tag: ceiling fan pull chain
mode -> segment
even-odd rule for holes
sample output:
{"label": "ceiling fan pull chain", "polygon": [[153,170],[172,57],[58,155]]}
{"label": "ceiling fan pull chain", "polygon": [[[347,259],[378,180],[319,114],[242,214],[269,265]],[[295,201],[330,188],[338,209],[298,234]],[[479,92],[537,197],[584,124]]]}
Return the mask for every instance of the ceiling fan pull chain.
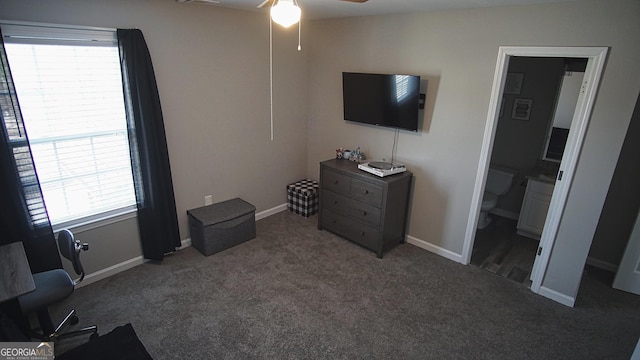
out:
{"label": "ceiling fan pull chain", "polygon": [[302,23],[301,19],[298,23],[299,30],[298,39],[298,46],[297,50],[300,51],[301,51],[301,21]]}
{"label": "ceiling fan pull chain", "polygon": [[274,130],[273,107],[273,33],[272,20],[269,16],[269,67],[270,65],[269,72],[270,98],[269,100],[270,108],[270,140],[273,141],[274,139]]}

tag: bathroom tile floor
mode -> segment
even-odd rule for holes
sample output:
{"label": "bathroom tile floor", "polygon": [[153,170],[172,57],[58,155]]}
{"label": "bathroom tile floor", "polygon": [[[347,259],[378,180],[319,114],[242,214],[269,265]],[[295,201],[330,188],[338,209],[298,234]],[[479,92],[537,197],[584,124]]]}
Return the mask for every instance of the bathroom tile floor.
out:
{"label": "bathroom tile floor", "polygon": [[477,230],[471,260],[471,264],[511,280],[530,286],[531,284],[530,275],[539,241],[516,234],[516,225],[518,221],[494,215],[490,215],[493,219],[490,225],[486,228],[481,230]]}

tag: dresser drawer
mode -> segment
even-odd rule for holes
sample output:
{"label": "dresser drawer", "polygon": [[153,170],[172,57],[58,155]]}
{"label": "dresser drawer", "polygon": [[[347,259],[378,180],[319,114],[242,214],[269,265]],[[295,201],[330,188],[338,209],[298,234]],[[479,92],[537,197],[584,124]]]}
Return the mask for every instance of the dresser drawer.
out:
{"label": "dresser drawer", "polygon": [[351,240],[373,251],[378,251],[377,246],[379,243],[379,232],[378,230],[344,217],[331,211],[324,211],[322,219],[323,227],[328,230]]}
{"label": "dresser drawer", "polygon": [[377,206],[381,206],[383,198],[383,187],[379,185],[372,184],[367,182],[360,181],[356,179],[352,179],[351,182],[350,195],[358,199]]}
{"label": "dresser drawer", "polygon": [[322,194],[323,198],[323,207],[330,210],[350,217],[355,220],[360,221],[377,228],[380,224],[381,212],[379,208],[373,206],[330,191],[323,190]]}
{"label": "dresser drawer", "polygon": [[351,178],[345,175],[329,170],[324,170],[322,174],[322,188],[334,191],[335,192],[343,194],[349,194],[350,188]]}

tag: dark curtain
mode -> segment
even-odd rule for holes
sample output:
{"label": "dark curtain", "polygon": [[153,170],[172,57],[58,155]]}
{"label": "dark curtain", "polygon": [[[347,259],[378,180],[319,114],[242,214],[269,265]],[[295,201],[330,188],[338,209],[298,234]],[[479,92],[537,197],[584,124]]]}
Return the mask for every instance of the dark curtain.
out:
{"label": "dark curtain", "polygon": [[62,267],[54,235],[49,220],[33,160],[16,93],[4,47],[3,37],[0,31],[0,66],[0,111],[1,121],[0,130],[1,134],[0,143],[0,167],[0,228],[2,232],[0,239],[0,245],[17,241],[22,241],[33,273],[45,271]]}
{"label": "dark curtain", "polygon": [[131,154],[138,211],[138,222],[144,257],[153,260],[162,260],[165,254],[173,251],[181,245],[170,166],[161,106],[151,58],[141,30],[135,29],[118,29],[117,34],[123,78]]}

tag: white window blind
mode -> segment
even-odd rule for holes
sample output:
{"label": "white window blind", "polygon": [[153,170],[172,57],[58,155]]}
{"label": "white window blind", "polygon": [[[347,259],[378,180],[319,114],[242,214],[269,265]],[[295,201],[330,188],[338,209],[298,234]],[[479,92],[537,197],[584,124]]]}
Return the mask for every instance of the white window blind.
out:
{"label": "white window blind", "polygon": [[17,27],[17,31],[7,31],[4,26],[5,46],[36,168],[51,223],[55,225],[70,222],[85,222],[119,210],[127,210],[135,207],[135,200],[129,152],[119,56],[114,32],[99,31],[101,38],[96,38],[96,31],[90,31],[24,27]]}

